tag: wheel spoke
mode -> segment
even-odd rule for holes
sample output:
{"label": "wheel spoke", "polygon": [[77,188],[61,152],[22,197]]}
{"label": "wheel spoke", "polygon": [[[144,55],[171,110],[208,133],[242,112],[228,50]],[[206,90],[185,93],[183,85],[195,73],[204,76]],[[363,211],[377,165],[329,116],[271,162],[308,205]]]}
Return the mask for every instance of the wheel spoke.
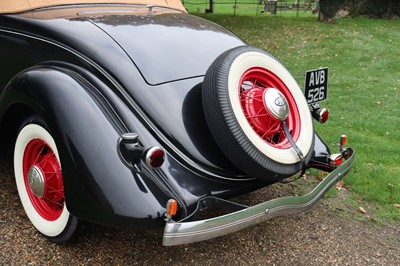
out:
{"label": "wheel spoke", "polygon": [[63,187],[53,187],[49,185],[47,187],[48,192],[59,193],[63,198]]}
{"label": "wheel spoke", "polygon": [[59,171],[57,170],[55,171],[51,171],[53,172],[48,171],[44,171],[43,173],[45,176],[47,181],[51,180],[52,178],[56,178],[57,176],[58,173],[59,175]]}
{"label": "wheel spoke", "polygon": [[42,154],[43,152],[46,147],[45,143],[43,142],[40,149],[37,153],[36,157],[35,158],[33,161],[32,165],[35,164],[39,164],[40,160],[41,162]]}
{"label": "wheel spoke", "polygon": [[252,96],[244,95],[241,100],[243,103],[243,101],[252,100],[256,101],[263,102],[263,100],[257,97]]}
{"label": "wheel spoke", "polygon": [[42,201],[44,206],[43,207],[47,209],[49,213],[56,211],[58,211],[64,207],[64,201],[61,201],[61,202],[53,200],[47,197],[46,197],[42,199]]}
{"label": "wheel spoke", "polygon": [[266,69],[258,67],[254,67],[245,72],[242,77],[239,90],[239,97],[244,116],[254,131],[259,137],[269,144],[277,148],[284,149],[291,146],[283,131],[280,124],[280,120],[274,116],[266,106],[265,100],[264,98],[265,92],[272,88],[282,93],[287,100],[290,112],[287,118],[288,124],[294,139],[298,138],[300,130],[300,119],[295,100],[290,91],[282,81],[272,72]]}
{"label": "wheel spoke", "polygon": [[268,114],[257,114],[252,116],[250,115],[246,115],[245,117],[249,119],[254,118],[264,117],[268,117]]}
{"label": "wheel spoke", "polygon": [[39,165],[43,168],[45,168],[45,167],[49,160],[54,160],[55,156],[53,152],[52,151],[48,151],[48,152],[42,155],[41,158],[40,162],[36,163]]}

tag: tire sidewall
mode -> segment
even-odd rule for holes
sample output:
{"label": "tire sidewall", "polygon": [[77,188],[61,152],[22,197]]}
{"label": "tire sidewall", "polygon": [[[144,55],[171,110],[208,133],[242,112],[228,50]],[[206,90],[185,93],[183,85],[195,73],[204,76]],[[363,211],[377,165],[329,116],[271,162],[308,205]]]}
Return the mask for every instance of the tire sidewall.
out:
{"label": "tire sidewall", "polygon": [[14,170],[17,187],[21,202],[27,215],[31,222],[38,231],[49,237],[55,237],[63,233],[67,225],[70,215],[65,204],[61,214],[55,221],[49,221],[45,219],[37,212],[30,199],[27,190],[31,188],[25,186],[23,167],[23,161],[25,149],[29,142],[34,139],[41,139],[46,142],[48,146],[52,149],[58,160],[60,162],[58,151],[54,140],[48,131],[40,125],[31,123],[33,124],[28,124],[22,127],[16,141],[14,153]]}

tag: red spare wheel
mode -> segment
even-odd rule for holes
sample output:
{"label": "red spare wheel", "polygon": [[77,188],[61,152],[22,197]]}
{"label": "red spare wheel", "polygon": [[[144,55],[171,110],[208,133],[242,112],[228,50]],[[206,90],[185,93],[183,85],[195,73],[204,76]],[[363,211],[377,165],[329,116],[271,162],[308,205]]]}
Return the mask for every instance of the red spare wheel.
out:
{"label": "red spare wheel", "polygon": [[272,56],[264,51],[250,46],[242,46],[227,51],[220,55],[208,69],[203,84],[203,106],[207,121],[214,138],[227,157],[241,170],[251,176],[267,181],[271,181],[290,176],[302,169],[302,164],[298,155],[284,132],[283,121],[287,124],[291,137],[304,156],[306,163],[310,160],[314,146],[314,131],[310,111],[302,92],[295,80],[284,66]]}

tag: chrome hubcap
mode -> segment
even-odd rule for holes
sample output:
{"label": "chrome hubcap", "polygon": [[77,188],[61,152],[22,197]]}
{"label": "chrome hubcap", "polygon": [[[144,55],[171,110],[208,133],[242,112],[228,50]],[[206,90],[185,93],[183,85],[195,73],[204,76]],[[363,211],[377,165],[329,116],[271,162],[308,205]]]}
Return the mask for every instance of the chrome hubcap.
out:
{"label": "chrome hubcap", "polygon": [[289,114],[289,109],[287,101],[284,95],[277,89],[273,88],[270,88],[264,92],[264,102],[266,107],[270,114],[274,116],[276,119],[284,121],[288,116]]}
{"label": "chrome hubcap", "polygon": [[34,165],[29,169],[28,176],[28,181],[30,189],[34,195],[40,198],[44,197],[45,191],[45,179],[43,174],[41,170],[38,166]]}

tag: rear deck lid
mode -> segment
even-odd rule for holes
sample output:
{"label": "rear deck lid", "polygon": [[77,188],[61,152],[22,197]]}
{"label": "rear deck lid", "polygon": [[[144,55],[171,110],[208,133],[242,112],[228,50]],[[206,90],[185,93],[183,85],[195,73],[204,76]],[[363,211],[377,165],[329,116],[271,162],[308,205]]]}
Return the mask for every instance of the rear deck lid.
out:
{"label": "rear deck lid", "polygon": [[217,56],[226,50],[233,47],[239,46],[244,44],[241,40],[221,27],[215,24],[200,18],[182,13],[162,13],[158,15],[141,16],[129,15],[111,15],[107,16],[91,17],[90,20],[115,40],[131,59],[134,63],[148,84],[155,85],[177,80],[204,75],[209,66]]}

